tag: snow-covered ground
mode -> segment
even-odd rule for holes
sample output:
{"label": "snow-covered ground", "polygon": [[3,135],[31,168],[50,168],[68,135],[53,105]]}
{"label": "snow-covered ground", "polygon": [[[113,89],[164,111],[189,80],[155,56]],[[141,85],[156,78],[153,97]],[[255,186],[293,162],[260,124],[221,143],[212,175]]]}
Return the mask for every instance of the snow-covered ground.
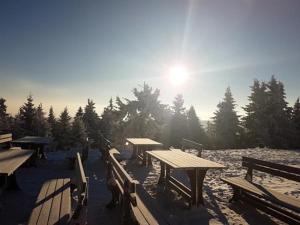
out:
{"label": "snow-covered ground", "polygon": [[[240,202],[229,203],[228,201],[232,196],[232,190],[228,185],[221,181],[221,177],[241,176],[245,176],[246,171],[241,165],[242,156],[246,156],[292,166],[300,167],[300,151],[279,150],[271,149],[258,149],[222,150],[204,150],[202,154],[203,158],[226,165],[228,168],[221,170],[209,170],[204,181],[204,193],[205,203],[203,207],[188,209],[181,197],[174,192],[167,193],[163,192],[162,187],[157,185],[160,169],[159,163],[154,161],[151,168],[142,167],[133,161],[127,160],[125,168],[130,172],[132,176],[139,180],[145,189],[157,204],[163,214],[166,215],[170,223],[175,225],[188,224],[267,224],[284,224],[282,222],[257,210],[246,203]],[[254,181],[279,192],[298,198],[300,198],[300,184],[296,182],[291,181],[278,177],[274,177],[266,173],[254,172]],[[183,182],[188,185],[188,180],[183,172],[177,172],[172,174]]]}

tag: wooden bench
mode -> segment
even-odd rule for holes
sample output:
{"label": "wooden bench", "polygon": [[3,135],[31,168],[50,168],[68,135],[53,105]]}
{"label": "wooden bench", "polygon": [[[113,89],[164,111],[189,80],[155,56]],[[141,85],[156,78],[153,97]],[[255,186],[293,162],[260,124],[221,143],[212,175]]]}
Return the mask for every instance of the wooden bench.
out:
{"label": "wooden bench", "polygon": [[[77,157],[75,167],[75,172],[74,179],[67,178],[63,178],[53,179],[47,181],[43,184],[38,196],[35,206],[30,216],[29,220],[28,225],[46,225],[69,224],[72,220],[76,221],[79,217],[83,209],[87,202],[87,182],[79,153],[77,153]],[[72,208],[72,190],[73,192],[73,196],[77,198],[74,211]]]}
{"label": "wooden bench", "polygon": [[186,139],[182,139],[182,150],[185,151],[187,149],[194,149],[198,151],[198,157],[201,157],[202,152],[203,148],[203,145],[194,141]]}
{"label": "wooden bench", "polygon": [[10,133],[6,134],[1,134],[0,137],[0,149],[3,148],[7,148],[11,147],[10,141],[11,143],[12,139],[12,134]]}
{"label": "wooden bench", "polygon": [[300,224],[300,199],[298,199],[262,186],[257,184],[252,181],[253,174],[253,170],[264,172],[269,174],[298,182],[300,182],[300,168],[293,167],[274,163],[247,157],[242,157],[242,166],[248,168],[245,178],[234,177],[232,178],[225,178],[221,179],[232,186],[234,192],[232,200],[236,200],[243,199],[250,202],[256,207],[261,210],[285,222],[292,224]]}
{"label": "wooden bench", "polygon": [[133,215],[136,223],[145,225],[147,224],[152,225],[167,224],[164,218],[157,213],[152,213],[155,209],[147,207],[140,196],[137,192],[137,190],[142,188],[138,181],[131,178],[130,176],[118,161],[116,158],[121,153],[116,149],[109,150],[109,155],[108,159],[109,163],[111,163],[114,176],[120,193],[120,197],[122,205],[121,204],[122,210],[122,219],[124,223],[132,221],[131,215]]}

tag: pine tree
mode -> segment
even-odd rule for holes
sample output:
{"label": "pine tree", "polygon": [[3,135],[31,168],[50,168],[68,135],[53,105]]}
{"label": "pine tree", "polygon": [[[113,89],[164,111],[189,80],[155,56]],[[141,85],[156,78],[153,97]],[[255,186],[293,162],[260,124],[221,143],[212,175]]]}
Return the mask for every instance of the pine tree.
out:
{"label": "pine tree", "polygon": [[202,144],[205,145],[207,144],[207,139],[205,131],[202,126],[193,106],[191,106],[187,113],[187,118],[188,134],[188,138],[192,140]]}
{"label": "pine tree", "polygon": [[34,135],[34,121],[36,113],[36,110],[33,103],[33,98],[30,94],[27,99],[27,102],[20,108],[18,118],[21,128],[23,137],[24,136],[29,135]]}
{"label": "pine tree", "polygon": [[237,146],[238,135],[239,127],[239,120],[237,114],[235,110],[235,105],[230,88],[228,87],[226,90],[224,100],[217,105],[217,110],[214,114],[216,115],[213,118],[214,121],[216,140],[217,147],[222,148],[236,148]]}
{"label": "pine tree", "polygon": [[268,118],[268,131],[270,138],[269,142],[269,146],[273,148],[288,148],[290,144],[291,136],[290,138],[291,130],[291,125],[290,116],[291,110],[288,106],[286,100],[286,96],[284,88],[284,85],[273,76],[272,76],[270,80],[267,85],[268,89],[267,94],[268,92],[268,108],[267,112]]}
{"label": "pine tree", "polygon": [[81,118],[82,120],[84,113],[82,107],[80,106],[77,111],[75,117],[76,118]]}
{"label": "pine tree", "polygon": [[87,142],[87,135],[86,128],[84,124],[83,120],[80,116],[76,116],[78,117],[75,117],[73,122],[72,125],[72,141],[73,145],[77,143],[78,143],[82,146],[85,146]]}
{"label": "pine tree", "polygon": [[55,134],[56,130],[56,119],[54,113],[53,107],[51,106],[49,110],[49,112],[48,116],[47,121],[49,125],[49,135],[53,137],[54,137],[57,135]]}
{"label": "pine tree", "polygon": [[101,127],[102,135],[108,139],[112,141],[113,139],[114,134],[117,129],[118,123],[117,115],[116,111],[112,98],[110,98],[108,106],[104,108],[104,110],[101,116]]}
{"label": "pine tree", "polygon": [[95,104],[92,100],[88,99],[88,102],[86,106],[85,107],[83,117],[83,121],[87,130],[87,132],[89,139],[93,141],[94,145],[97,145],[98,147],[100,140],[100,132],[99,128],[100,124],[100,120],[98,115],[95,110]]}
{"label": "pine tree", "polygon": [[9,132],[11,129],[11,118],[7,112],[7,107],[5,103],[7,101],[3,98],[0,98],[0,132]]}
{"label": "pine tree", "polygon": [[160,93],[158,89],[153,90],[150,86],[144,83],[141,90],[139,90],[136,88],[133,89],[133,93],[135,97],[135,100],[126,99],[126,103],[124,103],[118,98],[116,102],[118,107],[118,114],[120,121],[120,125],[124,127],[123,131],[123,135],[135,137],[147,137],[157,139],[161,128],[162,112],[164,106],[160,102],[158,99]]}
{"label": "pine tree", "polygon": [[181,146],[182,139],[188,137],[187,116],[185,112],[185,108],[183,107],[184,103],[184,100],[182,95],[177,95],[174,100],[173,103],[173,114],[170,125],[169,141],[169,145],[170,145],[174,147],[180,148]]}
{"label": "pine tree", "polygon": [[34,135],[39,136],[48,136],[49,132],[49,126],[45,117],[45,114],[42,107],[42,104],[38,104],[40,105],[36,108],[36,111],[33,123],[34,131]]}
{"label": "pine tree", "polygon": [[65,149],[70,147],[71,143],[71,137],[72,133],[71,124],[70,122],[71,118],[69,115],[67,108],[65,108],[63,112],[60,115],[57,125],[57,130],[55,140],[56,140],[58,144],[58,148],[62,148]]}
{"label": "pine tree", "polygon": [[300,146],[300,138],[299,140],[300,134],[300,104],[299,97],[298,97],[294,105],[292,113],[292,121],[294,129],[293,132],[293,147],[298,148],[299,150]]}
{"label": "pine tree", "polygon": [[254,84],[251,87],[251,94],[248,98],[250,103],[244,107],[246,115],[243,119],[249,146],[254,147],[258,146],[263,147],[267,145],[270,141],[268,130],[268,99],[269,99],[267,91],[267,85],[263,82],[260,83],[258,80],[254,80]]}

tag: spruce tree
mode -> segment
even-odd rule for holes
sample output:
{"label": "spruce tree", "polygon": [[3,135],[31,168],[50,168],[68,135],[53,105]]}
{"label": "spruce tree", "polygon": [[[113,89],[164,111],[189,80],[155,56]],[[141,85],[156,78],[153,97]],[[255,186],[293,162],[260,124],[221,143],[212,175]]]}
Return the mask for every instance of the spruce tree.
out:
{"label": "spruce tree", "polygon": [[110,140],[112,141],[113,139],[114,134],[117,129],[118,123],[118,119],[116,111],[112,98],[109,100],[109,104],[108,106],[104,108],[104,110],[101,116],[101,131],[104,136],[105,137]]}
{"label": "spruce tree", "polygon": [[36,111],[34,119],[34,135],[39,136],[48,136],[49,132],[49,127],[47,121],[45,117],[45,114],[42,107],[42,104],[38,104],[40,105],[36,108]]}
{"label": "spruce tree", "polygon": [[77,143],[81,145],[82,147],[86,145],[87,141],[87,134],[85,125],[82,118],[80,116],[76,116],[78,117],[75,117],[73,122],[72,125],[72,143],[73,145],[77,144]]}
{"label": "spruce tree", "polygon": [[47,121],[49,125],[49,134],[50,136],[54,137],[56,136],[55,131],[56,133],[56,119],[54,113],[53,107],[51,106],[49,110]]}
{"label": "spruce tree", "polygon": [[133,100],[126,99],[124,104],[118,97],[116,102],[117,104],[118,110],[117,114],[119,118],[120,123],[120,127],[125,127],[121,130],[123,131],[122,136],[143,137],[147,137],[157,139],[159,136],[159,132],[161,128],[162,112],[164,106],[160,102],[158,98],[160,93],[158,89],[153,90],[153,88],[148,85],[144,83],[141,89],[134,88],[133,92],[135,99]]}
{"label": "spruce tree", "polygon": [[205,131],[202,126],[193,106],[191,106],[187,113],[187,118],[188,134],[188,138],[192,140],[202,144],[205,145],[207,144],[207,139]]}
{"label": "spruce tree", "polygon": [[85,107],[83,117],[83,121],[87,130],[88,137],[94,142],[94,145],[98,145],[100,141],[100,130],[99,132],[100,121],[99,117],[95,110],[95,104],[92,100],[88,99],[88,102],[86,106]]}
{"label": "spruce tree", "polygon": [[293,138],[293,147],[300,149],[300,116],[300,104],[299,97],[298,97],[294,105],[292,112],[292,121],[294,129],[293,132],[292,136]]}
{"label": "spruce tree", "polygon": [[7,101],[3,98],[0,98],[0,132],[9,132],[11,129],[11,118],[7,112],[7,107],[5,103]]}
{"label": "spruce tree", "polygon": [[169,145],[179,148],[181,147],[182,139],[187,137],[188,136],[187,117],[184,106],[184,101],[183,96],[179,94],[179,95],[176,96],[174,101],[173,102],[173,114],[172,118],[170,122]]}
{"label": "spruce tree", "polygon": [[269,99],[267,91],[267,85],[263,82],[260,83],[258,80],[254,80],[253,86],[251,86],[251,94],[248,98],[250,103],[244,107],[246,114],[243,118],[244,126],[245,128],[249,146],[254,147],[258,146],[263,147],[268,144],[270,139],[268,129],[268,99]]}
{"label": "spruce tree", "polygon": [[84,113],[82,107],[80,106],[77,111],[75,117],[76,118],[81,118],[82,120]]}
{"label": "spruce tree", "polygon": [[69,115],[67,108],[65,108],[63,112],[60,115],[57,125],[57,130],[55,140],[56,140],[58,144],[58,148],[60,148],[65,149],[70,147],[71,143],[72,128],[71,125],[70,120],[71,122],[71,118]]}
{"label": "spruce tree", "polygon": [[267,94],[268,92],[268,102],[267,106],[268,108],[267,112],[268,118],[268,131],[270,138],[269,142],[269,146],[273,148],[288,148],[290,144],[291,136],[290,137],[291,131],[291,126],[290,115],[291,111],[286,100],[286,96],[284,86],[282,82],[276,80],[276,79],[273,75],[267,85],[268,89]]}
{"label": "spruce tree", "polygon": [[214,114],[216,115],[213,118],[214,121],[216,140],[217,147],[222,148],[236,148],[237,146],[238,135],[239,127],[239,120],[237,114],[235,110],[235,103],[230,89],[229,86],[226,90],[224,100],[217,105],[217,110]]}
{"label": "spruce tree", "polygon": [[19,109],[19,113],[18,118],[22,131],[22,135],[24,136],[27,135],[31,135],[31,136],[35,134],[34,123],[36,112],[36,110],[33,103],[33,99],[32,95],[29,95],[27,99],[27,102]]}

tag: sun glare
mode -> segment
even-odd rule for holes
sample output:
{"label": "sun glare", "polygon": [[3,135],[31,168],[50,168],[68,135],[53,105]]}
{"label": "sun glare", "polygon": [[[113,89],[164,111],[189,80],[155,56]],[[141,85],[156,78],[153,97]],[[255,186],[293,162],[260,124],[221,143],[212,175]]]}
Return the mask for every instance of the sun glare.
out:
{"label": "sun glare", "polygon": [[188,71],[186,67],[182,65],[176,65],[171,67],[170,66],[169,73],[169,79],[172,85],[177,86],[184,84],[188,78]]}

